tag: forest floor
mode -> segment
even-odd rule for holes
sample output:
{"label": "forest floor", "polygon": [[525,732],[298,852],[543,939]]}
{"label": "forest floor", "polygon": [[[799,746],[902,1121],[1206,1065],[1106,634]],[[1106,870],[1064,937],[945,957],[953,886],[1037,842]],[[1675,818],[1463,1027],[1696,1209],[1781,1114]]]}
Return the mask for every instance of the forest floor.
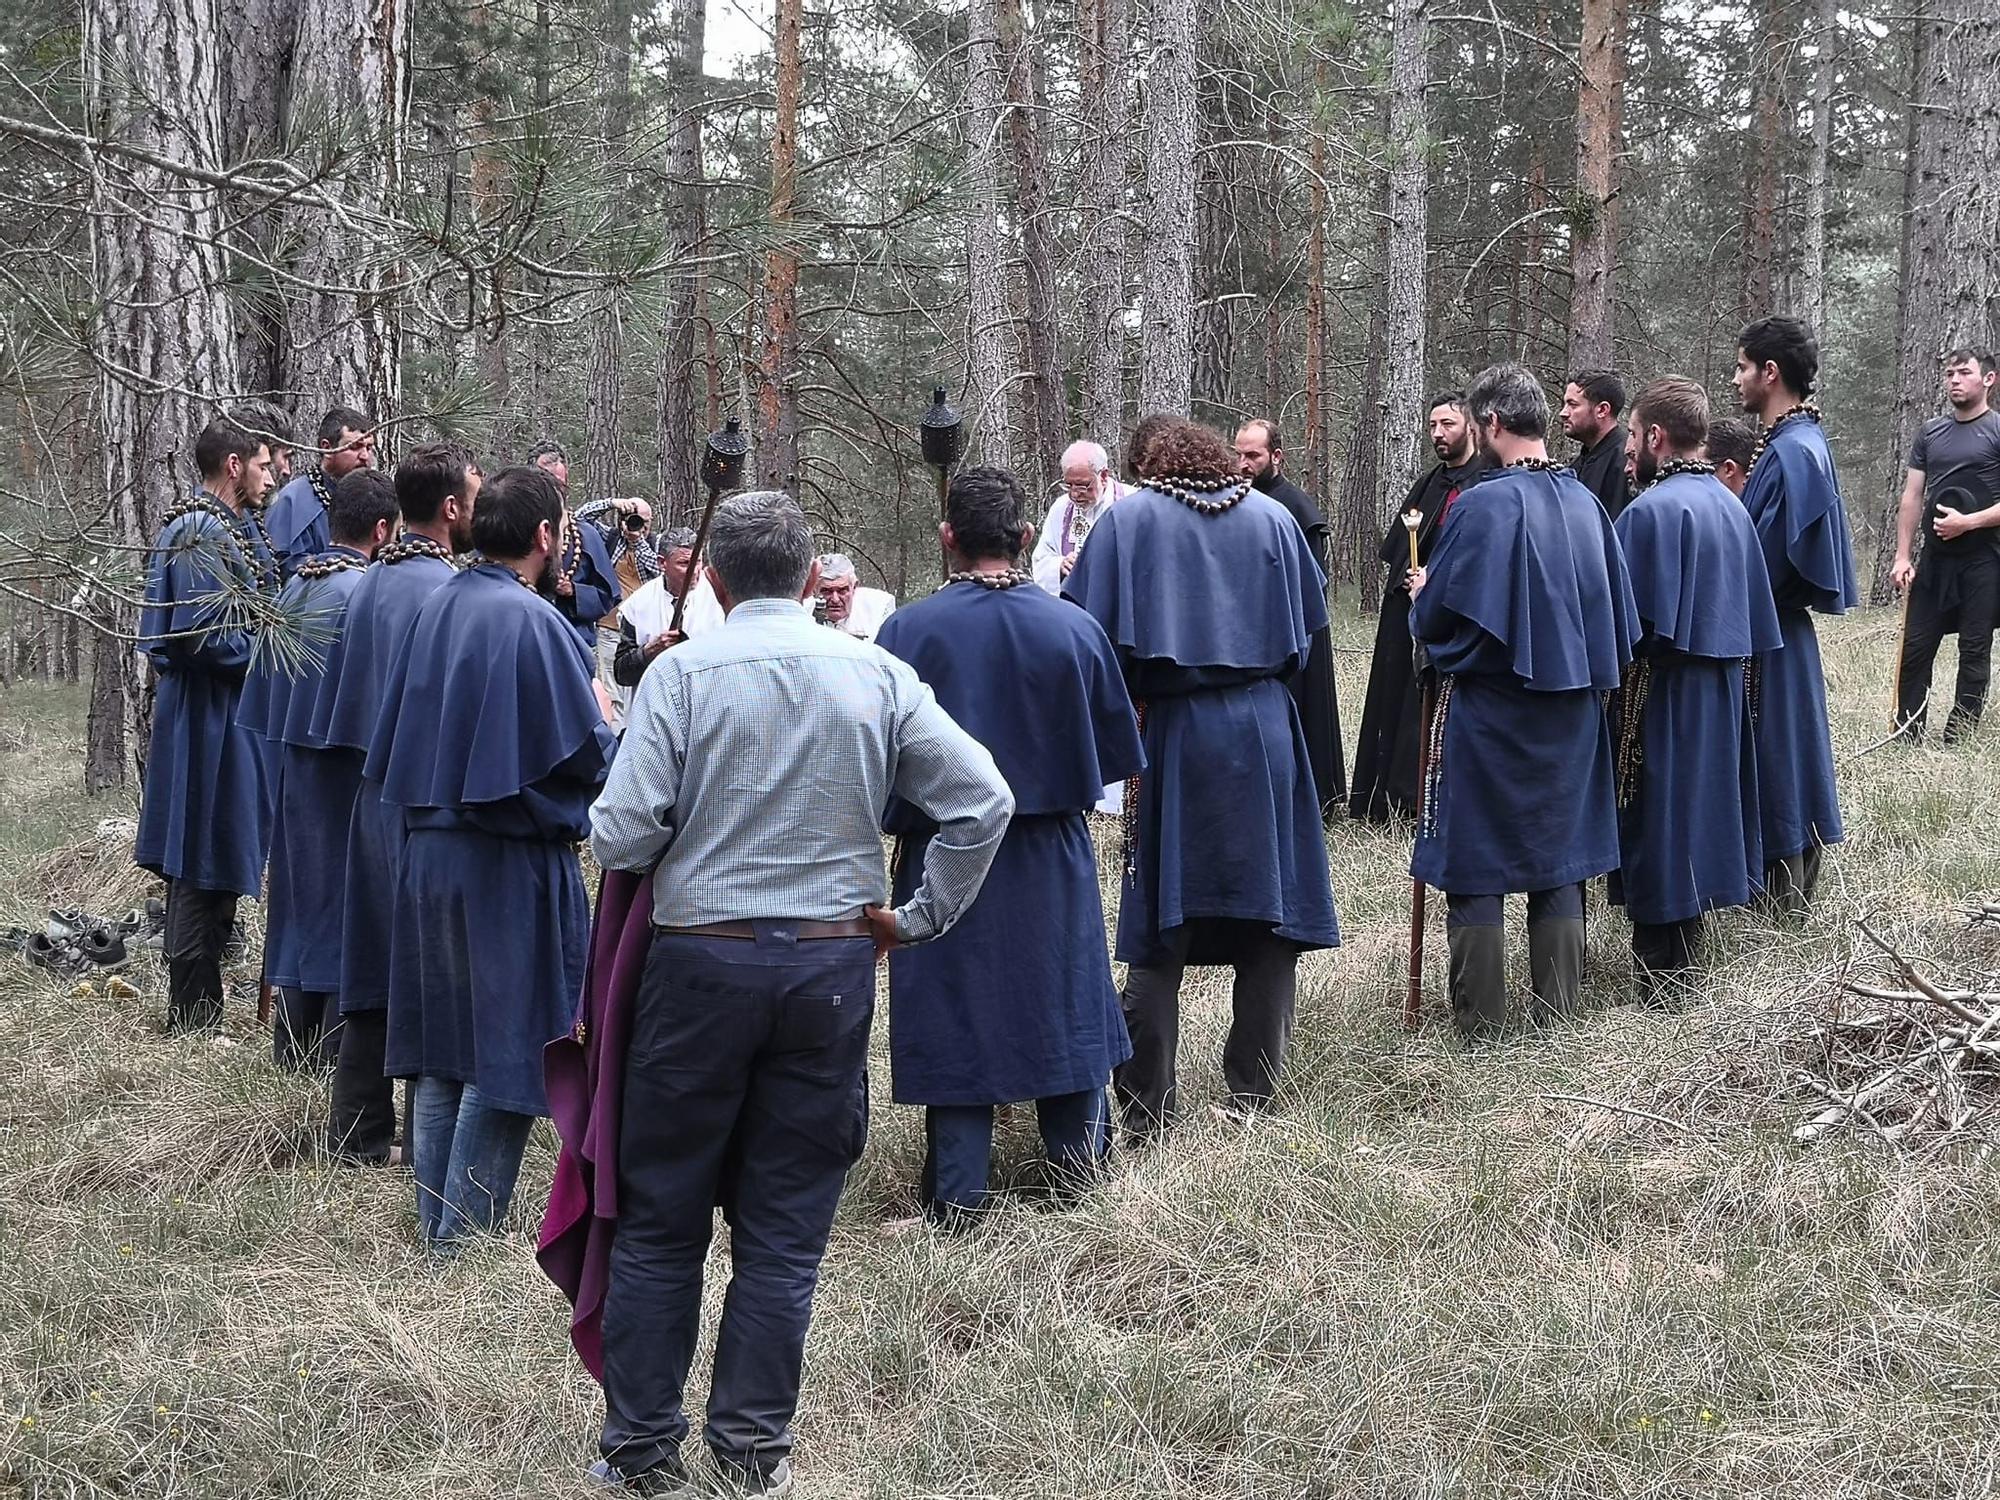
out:
{"label": "forest floor", "polygon": [[[1825,1009],[1848,967],[1871,971],[1858,917],[1952,972],[1991,975],[1997,948],[1959,915],[1967,896],[2000,894],[1999,727],[1956,749],[1879,748],[1897,626],[1893,612],[1867,611],[1824,627],[1850,842],[1829,860],[1822,901],[1802,931],[1731,913],[1703,997],[1673,1016],[1627,1005],[1627,924],[1594,899],[1587,1019],[1474,1054],[1435,1015],[1413,1036],[1399,1026],[1407,928],[1406,838],[1342,823],[1330,837],[1346,946],[1303,963],[1296,1051],[1278,1116],[1244,1129],[1212,1119],[1227,974],[1191,972],[1183,1062],[1192,1113],[1186,1128],[1068,1213],[1045,1212],[1027,1193],[966,1238],[883,1236],[884,1223],[912,1213],[921,1122],[877,1088],[871,1145],[850,1183],[824,1272],[797,1429],[801,1497],[1273,1497],[1952,1496],[1994,1494],[2000,1394],[2000,1164],[1964,1144],[1895,1149],[1865,1134],[1793,1139],[1819,1102],[1794,1076],[1815,1045],[1799,1007]],[[150,956],[128,972],[141,998],[107,998],[6,961],[0,969],[0,1491],[37,1496],[580,1496],[601,1406],[565,1342],[565,1306],[531,1259],[554,1139],[538,1127],[509,1233],[440,1265],[417,1251],[408,1175],[334,1168],[320,1154],[326,1087],[275,1072],[250,1010],[255,968],[241,969],[222,1037],[163,1040],[161,978]],[[76,795],[83,703],[73,690],[17,687],[0,699],[0,924],[35,924],[50,901],[122,912],[147,892],[129,859],[129,811]],[[1369,622],[1346,620],[1340,666],[1350,739],[1362,700]],[[1002,1178],[1031,1177],[1032,1122],[1024,1110],[1002,1135]],[[1429,993],[1442,994],[1443,926],[1433,917]]]}

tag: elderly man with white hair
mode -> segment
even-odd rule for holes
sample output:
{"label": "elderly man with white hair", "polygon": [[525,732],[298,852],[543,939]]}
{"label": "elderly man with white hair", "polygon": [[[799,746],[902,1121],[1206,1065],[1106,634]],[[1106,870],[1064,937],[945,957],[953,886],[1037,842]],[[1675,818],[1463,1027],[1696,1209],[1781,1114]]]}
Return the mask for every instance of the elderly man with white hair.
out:
{"label": "elderly man with white hair", "polygon": [[1104,516],[1121,491],[1107,452],[1099,443],[1081,439],[1065,449],[1060,459],[1065,497],[1054,504],[1045,517],[1032,556],[1032,572],[1036,583],[1050,594],[1059,594],[1092,527]]}
{"label": "elderly man with white hair", "polygon": [[819,576],[818,595],[823,623],[858,639],[872,642],[878,630],[896,609],[896,599],[888,591],[859,585],[855,563],[844,554],[834,553],[818,557]]}

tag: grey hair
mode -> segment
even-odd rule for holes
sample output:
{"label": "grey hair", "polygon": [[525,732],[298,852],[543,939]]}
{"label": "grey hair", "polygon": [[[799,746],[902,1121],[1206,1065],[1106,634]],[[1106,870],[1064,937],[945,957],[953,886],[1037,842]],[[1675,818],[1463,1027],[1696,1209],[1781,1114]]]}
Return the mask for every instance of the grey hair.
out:
{"label": "grey hair", "polygon": [[1531,371],[1517,361],[1501,361],[1482,370],[1470,383],[1466,392],[1466,406],[1475,426],[1483,428],[1489,416],[1497,420],[1501,429],[1516,436],[1532,439],[1547,437],[1550,411],[1546,394]]}
{"label": "grey hair", "polygon": [[1103,445],[1091,440],[1081,439],[1070,443],[1060,455],[1059,468],[1066,471],[1072,464],[1087,463],[1093,474],[1101,474],[1109,472],[1111,466],[1109,457]]}
{"label": "grey hair", "polygon": [[857,576],[857,569],[850,557],[840,553],[829,553],[818,558],[822,580],[836,580]]}
{"label": "grey hair", "polygon": [[656,544],[656,550],[663,553],[683,549],[692,549],[697,534],[692,527],[682,526],[668,529],[662,532]]}
{"label": "grey hair", "polygon": [[776,491],[751,491],[722,500],[713,517],[708,543],[708,558],[732,599],[799,598],[813,562],[813,535],[802,509],[792,497]]}

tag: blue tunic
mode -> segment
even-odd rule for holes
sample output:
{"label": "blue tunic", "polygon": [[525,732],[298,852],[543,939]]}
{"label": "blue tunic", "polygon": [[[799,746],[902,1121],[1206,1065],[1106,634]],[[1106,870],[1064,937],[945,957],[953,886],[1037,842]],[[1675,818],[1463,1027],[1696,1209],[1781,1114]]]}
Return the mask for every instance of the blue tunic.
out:
{"label": "blue tunic", "polygon": [[1758,532],[1779,614],[1784,649],[1758,657],[1756,743],[1764,860],[1774,862],[1843,840],[1822,666],[1811,612],[1842,614],[1858,601],[1849,529],[1831,455],[1817,421],[1795,416],[1773,429],[1746,485],[1742,502]]}
{"label": "blue tunic", "polygon": [[1509,468],[1490,471],[1462,491],[1430,559],[1426,586],[1411,607],[1411,630],[1451,689],[1435,791],[1418,830],[1412,875],[1450,894],[1487,895],[1552,889],[1607,872],[1619,864],[1612,742],[1601,696],[1618,686],[1638,631],[1632,591],[1610,519],[1595,497],[1569,473]]}
{"label": "blue tunic", "polygon": [[1781,637],[1765,564],[1754,528],[1736,497],[1711,476],[1688,473],[1671,476],[1639,493],[1614,524],[1627,561],[1642,634],[1636,650],[1644,681],[1642,698],[1635,678],[1626,685],[1623,734],[1637,732],[1640,761],[1619,820],[1623,862],[1610,891],[1638,923],[1673,924],[1712,909],[1745,904],[1763,883],[1763,863],[1756,768],[1744,667],[1749,656],[1778,649]]}
{"label": "blue tunic", "polygon": [[[1339,941],[1319,804],[1303,730],[1287,681],[1307,662],[1312,635],[1326,623],[1323,577],[1296,522],[1280,504],[1256,492],[1220,514],[1205,515],[1164,494],[1143,488],[1119,502],[1097,526],[1062,592],[1097,619],[1114,646],[1132,698],[1141,704],[1146,769],[1138,787],[1136,859],[1127,854],[1115,955],[1128,963],[1159,963],[1167,957],[1163,935],[1196,919],[1225,919],[1270,929],[1302,948],[1335,947]],[[1187,957],[1196,964],[1233,963],[1239,948],[1226,924],[1201,923]]]}
{"label": "blue tunic", "polygon": [[[398,562],[373,564],[352,594],[342,635],[334,642],[322,690],[315,705],[313,736],[321,743],[364,755],[372,740],[390,670],[403,651],[418,611],[429,595],[455,575],[450,563],[431,557],[410,557]],[[358,788],[348,826],[339,990],[342,1014],[385,1009],[388,998],[390,935],[393,927],[396,866],[403,839],[402,812],[382,805],[379,783],[364,780]]]}
{"label": "blue tunic", "polygon": [[473,1085],[494,1108],[525,1114],[547,1113],[541,1057],[546,1044],[571,1030],[581,995],[589,913],[574,845],[589,835],[589,807],[602,784],[616,743],[591,688],[592,656],[559,614],[504,567],[485,563],[460,574],[426,600],[390,675],[364,773],[408,827],[396,880],[385,1067],[390,1076],[443,1078]]}
{"label": "blue tunic", "polygon": [[[946,936],[890,955],[892,1097],[905,1105],[984,1105],[1099,1089],[1131,1050],[1107,954],[1097,865],[1084,815],[1109,784],[1136,774],[1144,763],[1133,709],[1111,644],[1090,616],[1032,586],[996,590],[961,581],[889,617],[876,644],[909,663],[955,721],[990,751],[1014,795],[1017,809],[978,898]],[[909,804],[895,801],[884,822],[898,841],[893,900],[900,904],[916,890],[933,825]]]}
{"label": "blue tunic", "polygon": [[[360,752],[327,746],[314,730],[315,711],[326,686],[327,660],[364,573],[357,566],[311,580],[294,575],[280,593],[280,608],[299,618],[307,640],[307,657],[296,674],[267,659],[252,670],[238,720],[261,733],[276,755],[275,809],[268,882],[265,972],[271,984],[325,994],[339,989],[348,824],[360,778]],[[336,546],[310,560],[363,560],[354,549]]]}
{"label": "blue tunic", "polygon": [[237,711],[252,653],[250,629],[232,627],[218,569],[233,573],[239,586],[273,587],[276,570],[255,518],[244,516],[229,522],[197,510],[167,524],[152,555],[140,625],[143,652],[157,671],[156,694],[135,854],[135,863],[162,878],[254,898],[260,893],[270,834],[268,765],[262,736],[237,722]]}
{"label": "blue tunic", "polygon": [[572,596],[568,598],[556,596],[551,599],[559,611],[581,634],[586,644],[594,653],[598,622],[621,602],[622,590],[601,530],[592,522],[575,522],[575,530],[579,545],[571,569]]}
{"label": "blue tunic", "polygon": [[303,562],[326,551],[331,544],[327,506],[330,483],[321,471],[314,469],[298,475],[282,487],[267,509],[266,526],[272,548],[287,579]]}

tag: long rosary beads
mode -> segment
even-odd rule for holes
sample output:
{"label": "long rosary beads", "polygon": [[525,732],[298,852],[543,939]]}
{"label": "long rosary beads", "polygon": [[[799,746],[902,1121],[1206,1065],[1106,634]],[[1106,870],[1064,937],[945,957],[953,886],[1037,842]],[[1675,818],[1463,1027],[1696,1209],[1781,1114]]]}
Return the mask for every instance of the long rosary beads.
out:
{"label": "long rosary beads", "polygon": [[1018,568],[1011,568],[998,572],[982,572],[970,570],[955,571],[946,575],[944,582],[948,585],[954,583],[972,583],[990,591],[1004,590],[1033,583],[1033,575]]}
{"label": "long rosary beads", "polygon": [[1745,470],[1746,476],[1754,471],[1775,434],[1787,421],[1802,417],[1819,424],[1823,420],[1821,411],[1816,403],[1808,399],[1797,403],[1779,416],[1760,436],[1753,450]]}
{"label": "long rosary beads", "polygon": [[[1220,515],[1238,504],[1250,493],[1251,484],[1248,478],[1240,478],[1232,483],[1217,483],[1210,478],[1199,476],[1158,476],[1144,479],[1147,486],[1179,501],[1204,516]],[[1210,494],[1219,492],[1222,498],[1210,499]]]}

